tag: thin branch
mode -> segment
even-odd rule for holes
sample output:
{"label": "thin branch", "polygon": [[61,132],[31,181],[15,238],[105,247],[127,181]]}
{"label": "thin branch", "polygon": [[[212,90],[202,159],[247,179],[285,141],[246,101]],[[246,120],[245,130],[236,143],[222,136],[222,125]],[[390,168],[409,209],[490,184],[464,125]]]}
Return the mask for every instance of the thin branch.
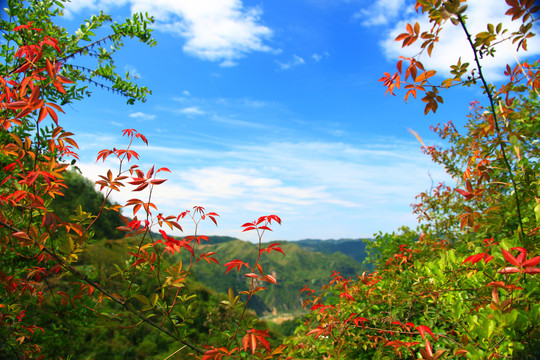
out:
{"label": "thin branch", "polygon": [[480,78],[482,82],[489,100],[495,128],[499,141],[499,145],[503,158],[505,164],[514,190],[514,196],[516,204],[516,208],[519,222],[522,241],[525,241],[525,234],[523,226],[521,210],[521,206],[519,198],[517,186],[511,166],[507,157],[501,135],[501,131],[499,126],[493,97],[482,71],[477,51],[470,34],[461,15],[458,14],[457,16],[462,27],[466,35],[474,54],[475,62],[476,62]]}
{"label": "thin branch", "polygon": [[[106,296],[119,304],[127,310],[135,315],[140,319],[150,325],[174,339],[178,341],[197,352],[203,355],[204,351],[187,341],[178,337],[165,328],[162,327],[144,315],[133,307],[133,306],[119,298],[85,275],[80,272],[72,266],[68,264],[52,250],[45,246],[38,244],[42,251],[48,254],[67,271],[74,276],[90,285]],[[9,229],[15,232],[20,232],[20,230],[0,220],[0,225]],[[34,239],[34,243],[37,244],[37,243]]]}

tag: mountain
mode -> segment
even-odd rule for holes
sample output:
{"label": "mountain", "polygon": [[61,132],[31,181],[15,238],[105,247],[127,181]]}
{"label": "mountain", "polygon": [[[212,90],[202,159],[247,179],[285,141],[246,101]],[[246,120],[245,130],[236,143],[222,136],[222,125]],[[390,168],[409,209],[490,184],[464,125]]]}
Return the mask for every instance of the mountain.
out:
{"label": "mountain", "polygon": [[[339,240],[332,239],[328,240],[312,239],[306,239],[294,241],[274,241],[283,244],[291,243],[311,252],[319,252],[330,255],[339,252],[352,258],[361,263],[363,262],[366,256],[365,245],[366,241],[371,241],[371,239],[364,239],[359,238],[355,239],[337,239]],[[209,236],[209,243],[212,244],[222,243],[237,240],[236,238],[225,236]]]}
{"label": "mountain", "polygon": [[[301,246],[294,242],[282,242],[280,246],[286,255],[275,251],[270,254],[264,252],[260,261],[264,274],[272,274],[277,280],[277,285],[264,283],[259,286],[267,286],[266,290],[258,292],[251,300],[250,305],[260,316],[272,313],[297,312],[302,309],[302,298],[299,291],[306,285],[313,290],[320,290],[321,286],[328,283],[334,270],[338,272],[345,277],[351,277],[364,271],[365,267],[357,260],[336,250],[329,253],[314,251],[314,244],[309,248],[304,242]],[[249,279],[243,275],[247,270],[244,266],[239,274],[235,268],[226,274],[223,265],[227,262],[238,258],[253,267],[258,253],[258,245],[245,241],[211,237],[210,243],[201,244],[201,251],[206,253],[212,251],[216,253],[215,258],[219,261],[220,266],[203,262],[198,263],[191,269],[197,280],[206,286],[219,292],[225,292],[231,287],[236,293],[247,290],[249,286]],[[263,248],[269,245],[263,243]],[[344,244],[352,248],[351,244]]]}
{"label": "mountain", "polygon": [[294,241],[295,244],[309,251],[321,252],[327,254],[332,254],[339,252],[351,257],[359,262],[363,262],[366,256],[365,247],[365,241],[369,241],[371,239],[352,239],[326,240],[306,239],[304,240]]}

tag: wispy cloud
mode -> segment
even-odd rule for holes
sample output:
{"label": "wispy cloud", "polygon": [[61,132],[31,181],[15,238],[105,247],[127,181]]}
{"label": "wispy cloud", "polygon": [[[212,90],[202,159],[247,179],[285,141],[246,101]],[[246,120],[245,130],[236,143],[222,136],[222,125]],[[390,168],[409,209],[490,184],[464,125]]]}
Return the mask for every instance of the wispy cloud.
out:
{"label": "wispy cloud", "polygon": [[316,62],[320,62],[323,58],[329,57],[329,53],[327,52],[323,52],[322,54],[316,53],[312,54],[311,58]]}
{"label": "wispy cloud", "polygon": [[262,129],[267,126],[258,122],[242,120],[229,116],[224,116],[215,114],[210,118],[214,121],[234,127],[244,129],[248,128],[257,129]]}
{"label": "wispy cloud", "polygon": [[[290,225],[276,233],[277,237],[292,239],[312,237],[369,236],[378,230],[391,231],[403,224],[414,226],[415,222],[408,204],[414,200],[414,195],[430,186],[429,171],[436,180],[447,180],[445,172],[431,165],[428,158],[421,156],[416,142],[397,142],[392,139],[381,139],[381,143],[374,143],[360,147],[342,143],[318,142],[277,142],[254,145],[232,145],[225,151],[172,148],[152,146],[136,149],[148,162],[140,168],[150,167],[155,160],[157,166],[166,166],[173,171],[166,183],[154,189],[154,203],[165,213],[176,214],[195,205],[201,205],[220,214],[220,229],[206,228],[207,233],[219,233],[246,238],[240,233],[239,224],[269,213],[277,213]],[[85,174],[96,175],[107,171],[100,164],[79,164]],[[125,201],[134,196],[128,191],[122,194],[114,194],[116,201]],[[327,224],[328,229],[324,229],[320,224]],[[356,229],[351,228],[351,224],[356,224]]]}
{"label": "wispy cloud", "polygon": [[243,99],[243,104],[244,102],[245,106],[253,108],[260,108],[265,107],[269,105],[269,103],[265,101],[255,100],[247,99]]}
{"label": "wispy cloud", "polygon": [[198,107],[196,106],[190,106],[192,107],[188,107],[180,109],[179,111],[181,114],[190,115],[202,115],[206,113]]}
{"label": "wispy cloud", "polygon": [[359,20],[363,25],[367,26],[386,25],[396,18],[398,16],[399,12],[404,10],[405,0],[376,0],[369,6],[360,10],[353,15],[354,18]]}
{"label": "wispy cloud", "polygon": [[241,0],[117,0],[73,0],[65,5],[69,12],[78,12],[84,8],[99,9],[108,9],[114,6],[130,4],[132,13],[141,12],[146,12],[155,17],[154,29],[176,34],[185,39],[183,50],[190,55],[206,60],[221,62],[221,66],[234,66],[237,60],[253,52],[269,52],[273,50],[267,43],[273,33],[271,29],[262,23],[262,10],[258,7],[246,7]]}
{"label": "wispy cloud", "polygon": [[291,68],[297,66],[305,64],[305,60],[301,57],[297,55],[293,55],[293,56],[292,60],[288,61],[289,62],[284,63],[277,61],[276,61],[278,64],[281,70],[286,70]]}
{"label": "wispy cloud", "polygon": [[143,113],[144,112],[137,112],[129,114],[129,117],[141,120],[145,120],[147,121],[155,119],[156,115]]}
{"label": "wispy cloud", "polygon": [[246,129],[261,129],[269,126],[264,120],[268,117],[269,112],[276,113],[281,113],[283,110],[280,104],[270,101],[265,101],[247,97],[235,98],[220,97],[216,98],[202,98],[193,96],[173,97],[173,100],[183,106],[179,109],[174,107],[158,107],[158,109],[170,112],[176,114],[187,115],[191,117],[205,115],[205,120],[212,121],[227,125],[231,127]]}

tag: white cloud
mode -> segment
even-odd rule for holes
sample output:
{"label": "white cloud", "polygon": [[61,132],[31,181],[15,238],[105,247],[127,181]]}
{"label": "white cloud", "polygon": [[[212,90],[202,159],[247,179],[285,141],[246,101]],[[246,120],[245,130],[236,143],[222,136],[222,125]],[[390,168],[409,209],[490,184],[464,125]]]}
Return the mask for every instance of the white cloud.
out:
{"label": "white cloud", "polygon": [[267,127],[263,124],[259,122],[252,121],[248,121],[236,119],[232,117],[225,116],[214,114],[211,119],[214,121],[233,127],[242,128],[244,129],[249,128],[262,129]]}
{"label": "white cloud", "polygon": [[80,11],[85,8],[106,10],[115,6],[130,4],[132,13],[146,12],[155,17],[156,22],[153,26],[155,29],[176,34],[186,39],[183,49],[186,53],[201,59],[220,62],[222,66],[235,66],[237,60],[252,52],[269,52],[273,49],[265,43],[273,34],[272,30],[261,22],[262,10],[257,7],[246,7],[241,0],[97,0],[73,0],[65,6],[69,13]]}
{"label": "white cloud", "polygon": [[132,0],[132,12],[147,11],[156,17],[156,25],[158,29],[178,34],[187,40],[182,49],[187,53],[206,60],[219,61],[225,66],[230,66],[238,59],[251,52],[257,51],[268,52],[272,49],[264,42],[272,36],[272,30],[261,24],[262,10],[256,7],[246,8],[241,0]]}
{"label": "white cloud", "polygon": [[144,112],[137,112],[129,114],[129,117],[142,120],[153,120],[156,116],[157,115],[142,113]]}
{"label": "white cloud", "polygon": [[[421,155],[417,141],[402,142],[391,139],[381,139],[376,143],[359,146],[334,142],[278,142],[255,145],[229,145],[227,150],[203,150],[189,147],[137,146],[133,147],[145,162],[138,164],[144,172],[155,163],[156,167],[166,166],[173,172],[159,175],[169,180],[153,190],[153,201],[162,213],[175,215],[197,204],[220,214],[219,227],[204,225],[203,233],[236,236],[249,240],[248,234],[241,234],[240,224],[274,212],[283,218],[284,226],[276,229],[275,236],[286,239],[370,236],[377,231],[392,231],[402,225],[414,226],[416,221],[408,204],[414,201],[414,195],[430,187],[429,171],[436,182],[449,179],[443,170],[431,164],[429,158]],[[113,161],[95,163],[83,161],[77,164],[86,176],[95,181],[98,174],[105,174],[108,168],[118,167]],[[124,202],[135,196],[146,196],[146,194],[131,192],[132,187],[128,185],[122,193],[112,193],[115,201]],[[87,141],[97,150],[103,144]]]}
{"label": "white cloud", "polygon": [[233,60],[227,59],[223,61],[219,64],[222,67],[233,67],[239,64]]}
{"label": "white cloud", "polygon": [[[431,59],[425,52],[421,59],[426,68],[433,69],[449,76],[450,66],[456,64],[461,56],[461,63],[469,62],[473,67],[474,63],[474,56],[461,26],[455,26],[448,22],[439,37],[439,42],[435,45]],[[400,56],[413,56],[419,53],[422,39],[417,40],[413,46],[402,48],[400,42],[393,41],[399,34],[405,32],[405,24],[418,22],[422,31],[430,29],[432,25],[427,21],[426,17],[413,11],[400,0],[388,2],[391,9],[395,9],[395,5],[400,7],[398,12],[392,10],[385,14],[386,20],[393,20],[394,25],[389,32],[387,38],[381,42],[385,55],[389,60],[394,61]],[[486,30],[487,22],[496,25],[500,23],[509,28],[511,32],[517,30],[520,23],[511,21],[510,17],[505,15],[508,6],[502,1],[482,0],[468,1],[467,15],[468,19],[466,23],[468,30],[473,35]],[[481,62],[483,72],[489,82],[501,79],[503,67],[507,64],[516,64],[515,56],[523,56],[522,53],[515,53],[516,46],[504,41],[496,47],[495,57],[484,57]],[[534,39],[528,42],[528,49],[527,56],[540,55],[540,41]],[[406,14],[404,18],[399,16],[400,12]],[[364,23],[369,26],[376,23]]]}
{"label": "white cloud", "polygon": [[228,98],[224,97],[212,98],[202,98],[189,96],[191,97],[173,97],[173,100],[181,104],[181,108],[171,107],[158,107],[158,109],[177,114],[193,116],[200,115],[206,115],[206,119],[235,127],[248,128],[264,128],[268,127],[268,123],[264,121],[259,117],[256,122],[253,117],[263,108],[274,109],[279,111],[280,107],[278,103],[253,99],[245,97],[237,98]]}
{"label": "white cloud", "polygon": [[290,61],[286,63],[284,63],[277,61],[277,62],[282,70],[286,70],[296,66],[305,64],[305,60],[299,56],[295,55],[293,55],[293,59]]}
{"label": "white cloud", "polygon": [[311,58],[316,62],[320,62],[322,59],[327,58],[330,56],[329,52],[326,51],[321,54],[317,53],[312,54]]}
{"label": "white cloud", "polygon": [[368,7],[360,10],[353,15],[354,19],[359,19],[363,25],[368,26],[385,25],[392,21],[403,9],[405,4],[405,0],[376,0]]}
{"label": "white cloud", "polygon": [[247,99],[243,99],[243,104],[248,107],[255,108],[261,108],[269,105],[269,103],[265,101],[255,100]]}
{"label": "white cloud", "polygon": [[187,115],[202,115],[206,113],[198,107],[196,106],[190,106],[192,107],[187,107],[180,110],[178,111],[182,114]]}

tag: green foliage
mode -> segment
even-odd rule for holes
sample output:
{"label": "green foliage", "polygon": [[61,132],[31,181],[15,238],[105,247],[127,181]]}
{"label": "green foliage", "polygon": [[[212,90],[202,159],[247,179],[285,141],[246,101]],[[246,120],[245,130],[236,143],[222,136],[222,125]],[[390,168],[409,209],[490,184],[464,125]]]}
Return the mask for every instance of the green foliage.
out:
{"label": "green foliage", "polygon": [[[305,284],[319,289],[334,270],[346,276],[353,276],[365,270],[363,266],[353,259],[341,253],[326,254],[307,250],[293,242],[282,242],[281,247],[287,256],[278,255],[261,259],[260,264],[274,275],[279,284],[262,292],[256,293],[250,303],[250,308],[254,310],[261,316],[277,311],[279,313],[289,312],[295,313],[302,310],[302,298],[299,292]],[[215,276],[216,272],[221,271],[216,264],[209,264],[213,266],[194,266],[192,271],[198,281],[219,292],[225,293],[230,287],[236,292],[242,291],[246,286],[248,281],[245,277],[234,272],[230,272],[224,276]],[[239,240],[223,243],[204,245],[204,252],[216,252],[215,258],[223,265],[228,259],[240,259],[252,265],[255,261],[257,256],[257,249],[255,244]]]}
{"label": "green foliage", "polygon": [[405,228],[396,234],[378,234],[375,240],[366,244],[366,265],[375,265],[375,271],[350,280],[335,274],[329,284],[319,292],[311,291],[304,305],[311,310],[306,322],[298,327],[294,336],[287,340],[291,357],[306,359],[389,359],[393,358],[430,359],[492,359],[497,358],[536,359],[540,348],[540,258],[538,254],[540,157],[538,152],[540,71],[538,62],[519,64],[514,68],[507,66],[505,73],[509,81],[498,89],[486,83],[481,70],[481,56],[495,56],[494,45],[504,33],[521,49],[526,50],[526,41],[534,35],[530,33],[535,11],[534,2],[507,0],[509,15],[524,22],[520,30],[509,35],[501,26],[488,25],[488,32],[477,34],[474,42],[466,27],[466,4],[459,1],[434,2],[418,0],[417,7],[431,19],[430,30],[421,32],[419,24],[407,24],[407,31],[395,39],[408,46],[420,39],[429,56],[447,19],[461,27],[475,54],[476,70],[461,62],[452,67],[453,78],[443,80],[439,86],[433,83],[434,71],[425,69],[417,57],[400,59],[396,75],[386,74],[381,80],[391,94],[405,84],[406,97],[425,91],[425,113],[434,112],[443,101],[439,91],[450,86],[482,84],[488,105],[483,108],[478,101],[472,103],[469,121],[462,132],[450,124],[438,125],[431,128],[447,143],[447,147],[423,146],[424,151],[456,180],[457,188],[441,184],[431,192],[421,193],[414,209],[422,223],[417,232]]}
{"label": "green foliage", "polygon": [[[121,39],[135,37],[147,44],[154,45],[147,25],[151,20],[138,14],[124,24],[115,24],[106,38],[98,41],[92,40],[94,31],[111,19],[100,13],[81,26],[82,31],[72,35],[55,24],[54,17],[62,15],[63,2],[59,1],[30,1],[8,0],[5,14],[0,21],[3,38],[0,45],[0,73],[2,101],[0,108],[0,182],[0,243],[2,258],[0,275],[0,358],[38,358],[43,351],[56,356],[71,347],[77,351],[72,332],[72,321],[87,322],[89,314],[80,303],[77,311],[65,309],[93,292],[93,287],[86,283],[73,283],[86,278],[72,267],[72,273],[63,271],[76,262],[95,232],[90,229],[94,216],[75,205],[68,208],[77,210],[60,219],[52,202],[60,197],[66,186],[63,176],[68,165],[66,159],[77,156],[73,150],[78,147],[71,134],[58,126],[58,113],[63,111],[57,104],[66,104],[90,95],[87,84],[98,84],[127,97],[128,103],[145,99],[148,89],[135,85],[128,78],[116,74],[112,66],[112,59],[98,54],[107,42],[113,42],[114,51],[121,49]],[[97,54],[98,64],[94,69],[76,66],[79,57],[90,57]],[[103,227],[108,232],[116,220],[104,218]],[[45,328],[49,331],[40,347],[38,336]],[[99,75],[107,65],[109,70],[107,79]],[[50,344],[50,353],[42,349]],[[67,182],[78,179],[68,176]],[[91,199],[79,199],[84,202]]]}
{"label": "green foliage", "polygon": [[322,240],[306,239],[304,240],[293,241],[296,245],[311,251],[321,252],[327,254],[331,254],[339,252],[348,256],[360,262],[364,260],[366,256],[366,252],[365,250],[366,244],[373,239],[350,239],[328,240]]}
{"label": "green foliage", "polygon": [[[100,215],[93,228],[94,233],[93,237],[96,239],[117,239],[123,236],[121,232],[115,229],[119,226],[124,225],[118,212],[105,210],[112,206],[109,200],[105,200],[103,194],[95,190],[93,183],[74,170],[64,173],[64,180],[67,187],[62,191],[65,196],[59,196],[54,199],[51,204],[52,210],[60,219],[69,220],[74,218],[78,206],[81,206],[82,211],[89,213],[94,217]],[[100,214],[103,204],[105,204],[104,213]]]}
{"label": "green foliage", "polygon": [[[147,15],[137,13],[123,23],[112,23],[106,37],[99,39],[95,39],[95,33],[113,20],[102,12],[92,16],[81,24],[74,34],[69,34],[67,30],[55,24],[55,18],[63,15],[64,0],[7,0],[6,16],[0,19],[3,41],[1,47],[1,56],[3,60],[0,64],[0,74],[10,74],[20,61],[14,56],[18,47],[33,40],[31,34],[27,32],[17,32],[11,31],[19,24],[32,23],[33,27],[42,29],[46,35],[57,40],[59,45],[59,52],[55,52],[52,47],[45,47],[43,57],[55,62],[64,64],[61,74],[70,79],[75,83],[63,92],[55,88],[45,89],[43,93],[44,97],[53,103],[66,104],[92,94],[86,85],[79,84],[91,84],[107,89],[127,98],[127,103],[132,104],[136,101],[145,101],[147,96],[152,93],[148,88],[135,85],[127,73],[123,75],[118,74],[113,62],[114,54],[123,47],[125,38],[136,39],[150,46],[156,46],[156,41],[151,36],[152,30],[147,26],[153,22],[152,18]],[[77,58],[97,58],[97,65],[93,68],[77,65]]]}
{"label": "green foliage", "polygon": [[419,237],[418,233],[406,227],[401,227],[399,233],[390,234],[386,233],[377,233],[374,240],[365,240],[365,249],[366,255],[363,262],[365,266],[369,267],[370,269],[374,269],[383,266],[393,255],[399,251],[401,245],[411,246],[418,241]]}

